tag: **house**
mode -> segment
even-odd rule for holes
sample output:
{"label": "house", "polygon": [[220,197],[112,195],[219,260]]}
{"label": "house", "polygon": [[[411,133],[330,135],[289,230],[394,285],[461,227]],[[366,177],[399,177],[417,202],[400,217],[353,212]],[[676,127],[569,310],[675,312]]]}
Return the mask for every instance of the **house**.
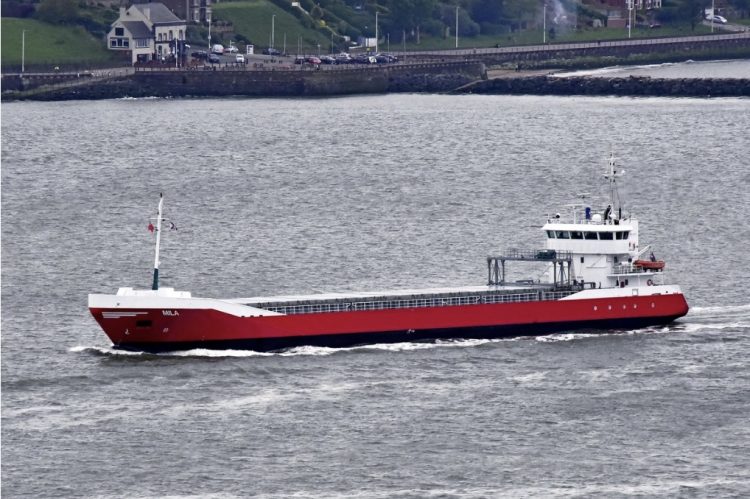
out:
{"label": "house", "polygon": [[213,2],[212,0],[161,0],[173,13],[189,22],[198,23],[206,23],[211,17],[212,10],[211,6]]}
{"label": "house", "polygon": [[111,29],[107,36],[108,48],[111,50],[126,51],[130,53],[132,63],[171,58],[176,54],[184,56],[184,45],[186,30],[186,21],[179,18],[162,3],[133,4],[128,8],[121,7],[118,19],[112,24]]}
{"label": "house", "polygon": [[[607,15],[607,26],[611,28],[627,28],[629,15],[633,15],[642,10],[649,11],[662,8],[662,0],[584,0],[583,3]],[[633,11],[628,12],[629,6]]]}

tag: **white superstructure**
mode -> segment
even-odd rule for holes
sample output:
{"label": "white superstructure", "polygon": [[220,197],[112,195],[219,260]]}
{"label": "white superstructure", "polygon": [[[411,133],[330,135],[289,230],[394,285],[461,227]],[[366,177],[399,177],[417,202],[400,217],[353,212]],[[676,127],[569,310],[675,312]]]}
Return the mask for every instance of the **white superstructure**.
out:
{"label": "white superstructure", "polygon": [[639,241],[638,221],[630,215],[624,215],[620,205],[616,182],[625,172],[617,170],[614,157],[610,157],[608,171],[603,175],[609,181],[609,205],[598,212],[585,203],[572,206],[572,218],[567,220],[558,214],[550,218],[542,228],[546,237],[545,248],[552,254],[566,254],[570,259],[569,268],[551,269],[548,275],[550,282],[569,280],[588,289],[635,288],[664,284],[663,262],[656,262],[651,254],[651,261],[640,260],[642,256],[650,250],[648,246],[642,248]]}

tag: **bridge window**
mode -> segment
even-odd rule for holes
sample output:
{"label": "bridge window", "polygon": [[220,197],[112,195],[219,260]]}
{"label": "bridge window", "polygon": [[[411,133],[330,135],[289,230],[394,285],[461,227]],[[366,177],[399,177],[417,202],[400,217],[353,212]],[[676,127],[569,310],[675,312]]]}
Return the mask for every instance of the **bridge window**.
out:
{"label": "bridge window", "polygon": [[567,231],[557,231],[556,233],[556,237],[559,239],[569,239],[570,237],[569,232]]}
{"label": "bridge window", "polygon": [[571,239],[579,239],[577,240],[583,239],[583,232],[579,231],[571,231]]}
{"label": "bridge window", "polygon": [[613,240],[613,233],[611,232],[600,232],[599,235],[599,239],[602,240]]}
{"label": "bridge window", "polygon": [[555,238],[555,232],[550,230],[547,231],[548,238],[553,239],[551,238]]}
{"label": "bridge window", "polygon": [[587,240],[597,240],[597,233],[595,232],[584,232],[584,238]]}

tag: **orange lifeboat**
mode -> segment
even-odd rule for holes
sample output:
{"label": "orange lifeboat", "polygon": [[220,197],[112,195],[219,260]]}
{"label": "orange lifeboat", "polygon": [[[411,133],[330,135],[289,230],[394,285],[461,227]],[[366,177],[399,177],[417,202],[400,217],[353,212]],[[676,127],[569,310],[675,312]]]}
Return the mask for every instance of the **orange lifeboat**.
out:
{"label": "orange lifeboat", "polygon": [[635,260],[634,265],[645,269],[652,270],[662,270],[665,266],[665,262],[662,260],[655,261],[645,260]]}

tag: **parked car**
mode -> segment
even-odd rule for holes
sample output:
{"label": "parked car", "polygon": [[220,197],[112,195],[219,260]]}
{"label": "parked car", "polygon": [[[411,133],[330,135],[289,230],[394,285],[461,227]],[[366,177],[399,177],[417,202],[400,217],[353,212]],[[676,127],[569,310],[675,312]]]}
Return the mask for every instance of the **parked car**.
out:
{"label": "parked car", "polygon": [[348,64],[352,63],[352,59],[350,55],[347,53],[343,52],[335,56],[336,62],[338,64]]}
{"label": "parked car", "polygon": [[238,53],[239,51],[238,47],[234,46],[235,45],[231,45],[225,49],[225,52],[234,53]]}
{"label": "parked car", "polygon": [[317,57],[313,56],[309,56],[311,57],[308,57],[307,62],[311,64],[318,65],[322,63],[321,59]]}
{"label": "parked car", "polygon": [[223,45],[219,44],[214,44],[211,49],[211,52],[215,54],[219,54],[219,55],[223,54],[225,49],[224,49]]}
{"label": "parked car", "polygon": [[302,56],[296,56],[294,62],[296,64],[303,64],[307,61],[306,57]]}
{"label": "parked car", "polygon": [[268,48],[264,49],[262,53],[266,55],[271,55],[273,56],[278,55],[282,55],[281,51],[277,49],[268,47],[270,48]]}
{"label": "parked car", "polygon": [[246,62],[243,54],[237,54],[235,57],[235,62],[244,64]]}
{"label": "parked car", "polygon": [[198,59],[207,59],[209,55],[207,51],[201,51],[203,50],[199,51],[195,51],[191,53],[191,57]]}
{"label": "parked car", "polygon": [[722,16],[718,15],[713,15],[715,16],[707,16],[707,20],[709,21],[713,20],[714,23],[726,24],[728,22],[727,19]]}
{"label": "parked car", "polygon": [[324,55],[320,57],[320,59],[323,64],[335,64],[336,62],[335,58],[331,56],[327,55]]}
{"label": "parked car", "polygon": [[213,53],[208,55],[208,62],[212,64],[217,64],[221,63],[221,60],[219,56]]}

